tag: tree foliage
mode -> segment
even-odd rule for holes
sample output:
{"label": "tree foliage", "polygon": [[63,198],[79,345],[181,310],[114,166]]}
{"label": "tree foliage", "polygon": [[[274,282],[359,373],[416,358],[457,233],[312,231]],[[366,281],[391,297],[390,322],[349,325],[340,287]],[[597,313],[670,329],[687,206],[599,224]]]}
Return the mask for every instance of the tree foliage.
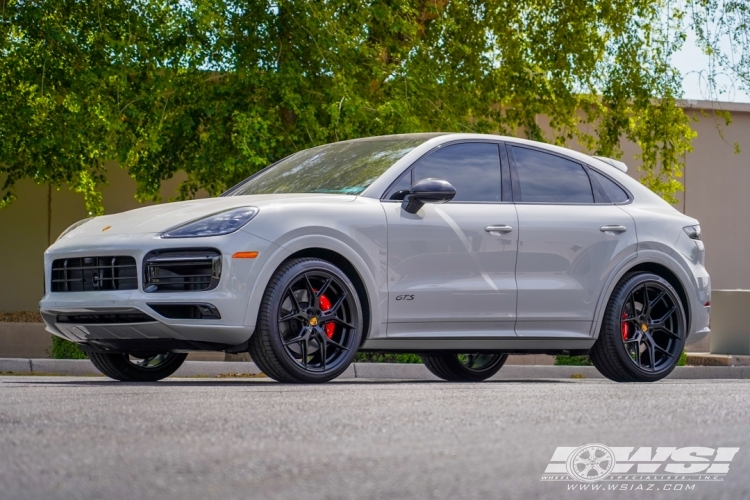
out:
{"label": "tree foliage", "polygon": [[[621,136],[640,145],[644,183],[671,202],[678,190],[683,158],[695,135],[684,112],[676,106],[682,80],[668,59],[684,39],[684,10],[670,10],[669,4],[644,0],[410,0],[406,1],[296,0],[269,2],[254,0],[2,0],[0,37],[0,182],[4,182],[0,207],[13,201],[15,183],[24,178],[61,187],[65,183],[85,196],[88,209],[93,214],[102,212],[99,188],[106,180],[105,161],[116,160],[136,180],[138,200],[158,200],[160,183],[183,169],[188,179],[180,185],[180,198],[189,198],[202,188],[215,195],[272,161],[306,147],[360,136],[423,131],[469,131],[518,135],[559,144],[578,142],[594,154],[619,157]],[[539,121],[548,116],[550,134]]]}

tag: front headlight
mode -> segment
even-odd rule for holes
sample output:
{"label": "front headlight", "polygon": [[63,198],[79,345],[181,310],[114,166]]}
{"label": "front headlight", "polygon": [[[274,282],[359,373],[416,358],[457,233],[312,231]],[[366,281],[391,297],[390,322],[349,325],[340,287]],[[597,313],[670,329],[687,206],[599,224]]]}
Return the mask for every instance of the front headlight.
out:
{"label": "front headlight", "polygon": [[211,215],[201,219],[177,226],[168,230],[161,235],[162,238],[180,238],[203,237],[223,235],[232,233],[238,230],[255,217],[260,210],[256,207],[241,207]]}
{"label": "front headlight", "polygon": [[694,225],[692,226],[688,226],[683,228],[686,233],[689,237],[690,238],[694,240],[701,240],[702,238],[700,225]]}
{"label": "front headlight", "polygon": [[56,241],[57,241],[70,232],[75,229],[81,226],[87,222],[93,219],[95,217],[91,217],[84,219],[77,222],[73,224],[63,231],[58,237]]}

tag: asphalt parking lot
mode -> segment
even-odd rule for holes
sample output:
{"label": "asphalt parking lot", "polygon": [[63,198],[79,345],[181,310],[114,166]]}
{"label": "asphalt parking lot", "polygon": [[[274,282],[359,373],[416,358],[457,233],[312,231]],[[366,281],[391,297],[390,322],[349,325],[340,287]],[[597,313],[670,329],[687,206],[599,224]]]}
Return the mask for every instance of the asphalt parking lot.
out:
{"label": "asphalt parking lot", "polygon": [[[140,385],[116,383],[103,378],[0,376],[0,497],[4,499],[245,499],[268,498],[311,499],[430,498],[482,499],[527,498],[688,498],[735,499],[750,498],[750,380],[722,381],[665,381],[651,385],[617,384],[601,380],[552,380],[500,381],[469,385],[447,383],[350,380],[316,386],[282,385],[263,379],[170,379],[160,383]],[[609,446],[740,447],[723,482],[698,482],[688,491],[664,491],[665,482],[655,482],[651,490],[590,491],[568,490],[571,483],[540,481],[556,447],[600,442]]]}

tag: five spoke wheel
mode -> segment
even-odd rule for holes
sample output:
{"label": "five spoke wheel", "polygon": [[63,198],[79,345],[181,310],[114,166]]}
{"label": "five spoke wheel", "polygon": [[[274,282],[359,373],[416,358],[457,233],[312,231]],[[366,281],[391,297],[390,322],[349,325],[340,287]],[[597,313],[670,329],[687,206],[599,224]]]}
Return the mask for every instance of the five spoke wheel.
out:
{"label": "five spoke wheel", "polygon": [[677,364],[687,337],[687,320],[683,305],[677,292],[667,280],[655,274],[641,272],[626,275],[615,288],[608,303],[599,337],[590,352],[591,361],[601,373],[612,380],[623,382],[646,382],[660,380],[669,374]]}
{"label": "five spoke wheel", "polygon": [[351,348],[352,332],[357,328],[351,322],[354,318],[352,298],[340,280],[332,273],[322,270],[301,273],[285,290],[278,315],[278,327],[287,355],[306,370],[323,372],[334,367],[344,358],[343,354]]}
{"label": "five spoke wheel", "polygon": [[282,382],[326,382],[340,375],[353,360],[362,338],[362,311],[358,296],[353,284],[343,271],[329,262],[320,259],[304,258],[290,261],[279,268],[267,287],[260,310],[258,327],[250,340],[249,349],[253,360],[268,376]]}
{"label": "five spoke wheel", "polygon": [[681,355],[677,348],[683,335],[678,320],[679,311],[674,297],[670,297],[670,291],[659,282],[646,282],[633,289],[623,306],[621,316],[621,325],[622,341],[631,360],[641,369],[656,373]]}

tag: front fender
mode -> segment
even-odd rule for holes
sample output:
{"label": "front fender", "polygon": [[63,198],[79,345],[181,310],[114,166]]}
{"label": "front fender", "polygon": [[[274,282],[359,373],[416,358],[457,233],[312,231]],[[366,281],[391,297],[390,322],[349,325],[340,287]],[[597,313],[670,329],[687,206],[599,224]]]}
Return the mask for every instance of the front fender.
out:
{"label": "front fender", "polygon": [[371,312],[368,338],[376,338],[384,335],[385,330],[384,317],[382,313],[381,302],[387,295],[381,288],[385,286],[385,282],[379,286],[373,272],[361,255],[350,246],[331,236],[320,234],[311,234],[295,237],[280,244],[275,249],[272,254],[267,257],[257,277],[249,298],[249,303],[244,324],[249,328],[255,329],[257,323],[258,313],[263,296],[267,286],[278,267],[293,254],[300,251],[315,248],[324,249],[338,253],[348,260],[355,268],[364,284],[368,297]]}

